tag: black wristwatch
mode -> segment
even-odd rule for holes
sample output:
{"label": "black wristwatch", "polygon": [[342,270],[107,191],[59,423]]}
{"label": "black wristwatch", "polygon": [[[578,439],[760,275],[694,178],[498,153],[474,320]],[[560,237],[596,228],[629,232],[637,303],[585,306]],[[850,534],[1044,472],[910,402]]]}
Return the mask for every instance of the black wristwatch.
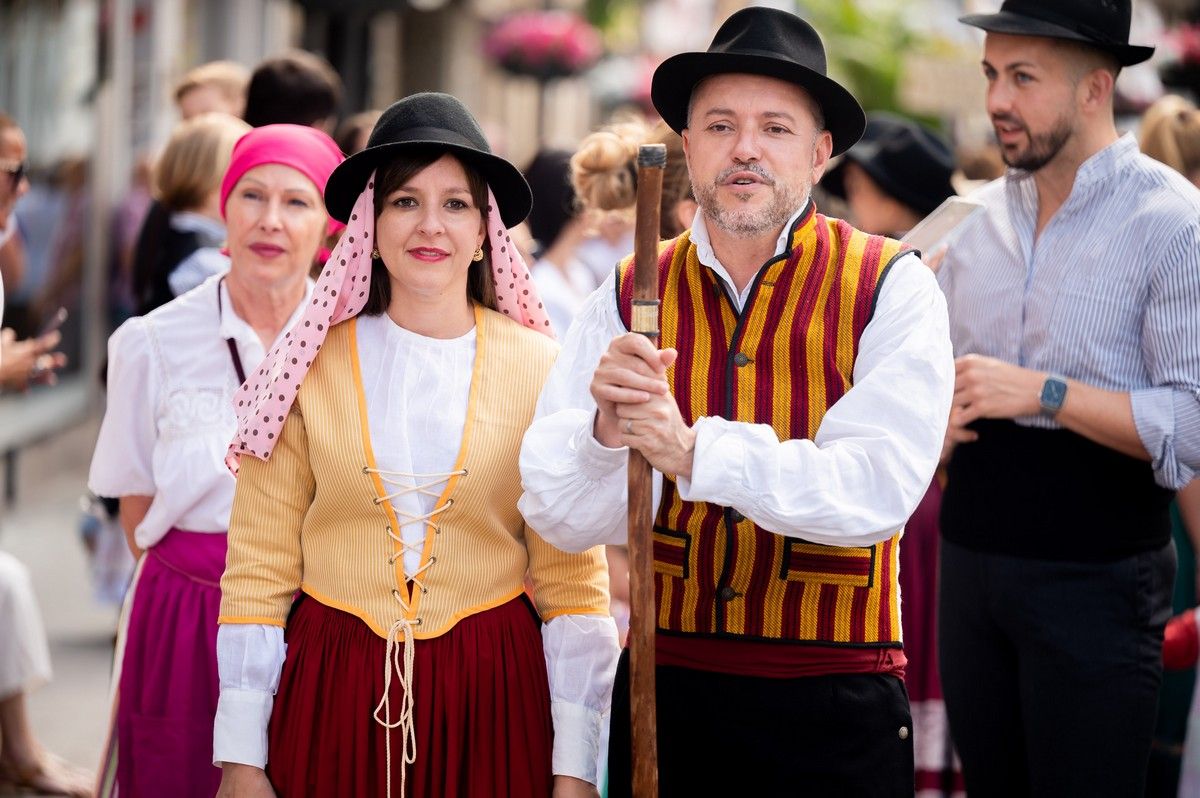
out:
{"label": "black wristwatch", "polygon": [[1039,400],[1042,414],[1049,417],[1056,416],[1065,402],[1068,386],[1065,378],[1059,375],[1051,374],[1045,379],[1040,393]]}

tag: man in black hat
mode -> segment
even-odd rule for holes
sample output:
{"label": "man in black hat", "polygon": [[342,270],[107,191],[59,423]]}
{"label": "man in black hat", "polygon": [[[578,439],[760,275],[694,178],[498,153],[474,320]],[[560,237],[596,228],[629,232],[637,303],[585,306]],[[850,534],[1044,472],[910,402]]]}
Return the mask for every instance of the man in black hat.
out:
{"label": "man in black hat", "polygon": [[[627,258],[585,305],[567,336],[522,449],[523,512],[532,527],[568,551],[626,538],[626,446],[640,450],[655,468],[658,506],[654,535],[659,769],[662,795],[913,795],[911,716],[904,688],[897,578],[898,534],[928,485],[941,447],[953,379],[943,300],[928,269],[895,240],[867,234],[816,212],[809,195],[832,154],[846,151],[863,134],[864,114],[850,93],[825,75],[825,52],[816,31],[792,13],[751,7],[726,19],[707,52],[676,55],[657,68],[651,94],[666,123],[682,134],[698,211],[690,229],[664,246],[659,261],[661,351],[629,330],[633,271]],[[615,691],[610,754],[611,795],[630,794],[628,668],[621,664]]]}
{"label": "man in black hat", "polygon": [[1153,48],[1129,45],[1130,0],[1007,0],[998,14],[967,16],[962,21],[987,31],[983,57],[988,109],[1009,173],[974,195],[987,206],[953,243],[938,275],[950,307],[957,376],[948,445],[954,445],[942,513],[940,661],[950,723],[971,795],[1140,796],[1155,718],[1163,626],[1170,613],[1175,562],[1168,511],[1172,496],[1200,467],[1200,193],[1180,175],[1140,154],[1132,136],[1119,136],[1113,122],[1113,86],[1120,68],[1147,59]]}

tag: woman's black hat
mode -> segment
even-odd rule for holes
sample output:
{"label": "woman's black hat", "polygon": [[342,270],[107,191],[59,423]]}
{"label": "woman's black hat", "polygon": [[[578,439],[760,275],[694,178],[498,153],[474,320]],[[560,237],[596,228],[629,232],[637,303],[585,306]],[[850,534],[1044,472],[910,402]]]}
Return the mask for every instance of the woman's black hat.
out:
{"label": "woman's black hat", "polygon": [[369,137],[366,148],[343,161],[329,177],[325,192],[326,207],[331,217],[346,222],[372,171],[385,165],[406,151],[421,149],[445,150],[479,172],[494,193],[503,224],[511,227],[524,220],[532,207],[531,191],[519,170],[506,160],[493,154],[476,120],[458,99],[448,94],[428,92],[411,95],[396,102],[383,112]]}
{"label": "woman's black hat", "polygon": [[862,168],[884,193],[924,216],[932,212],[946,199],[956,193],[951,183],[954,166],[953,153],[943,140],[919,124],[895,115],[880,112],[869,115],[863,138],[845,154],[841,162],[824,176],[819,185],[836,196],[845,198],[844,173],[846,162],[853,162]]}
{"label": "woman's black hat", "polygon": [[650,94],[656,109],[670,127],[680,134],[687,126],[688,107],[693,90],[705,78],[718,74],[741,73],[768,76],[796,84],[805,90],[820,106],[833,140],[833,154],[844,152],[861,137],[865,123],[864,111],[850,92],[828,77],[825,51],[819,35],[808,23],[788,11],[753,6],[732,14],[720,27],[707,51],[682,53],[668,58],[655,71]]}
{"label": "woman's black hat", "polygon": [[1137,64],[1150,58],[1154,51],[1154,47],[1132,45],[1128,43],[1132,15],[1131,0],[1005,0],[998,13],[968,15],[960,18],[960,22],[988,31],[1007,34],[1046,37],[1082,42],[1114,55],[1122,66]]}

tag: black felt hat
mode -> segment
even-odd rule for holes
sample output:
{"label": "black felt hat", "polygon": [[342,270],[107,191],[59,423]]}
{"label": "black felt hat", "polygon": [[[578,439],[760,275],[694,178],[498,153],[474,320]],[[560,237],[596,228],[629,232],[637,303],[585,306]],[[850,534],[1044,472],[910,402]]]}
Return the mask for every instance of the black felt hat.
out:
{"label": "black felt hat", "polygon": [[864,137],[846,153],[841,162],[827,173],[821,181],[821,186],[836,196],[845,198],[844,175],[846,162],[853,162],[861,167],[883,192],[922,215],[928,215],[955,192],[951,182],[954,166],[953,153],[943,140],[919,124],[892,114],[872,113],[868,118]]}
{"label": "black felt hat", "polygon": [[326,207],[331,217],[346,222],[372,171],[389,163],[404,152],[424,149],[443,150],[453,155],[480,173],[494,193],[503,223],[510,227],[523,221],[531,209],[532,199],[529,187],[519,170],[506,160],[493,154],[476,120],[458,99],[448,94],[428,92],[411,95],[396,102],[383,112],[371,133],[366,148],[343,161],[329,177],[325,192]]}
{"label": "black felt hat", "polygon": [[865,123],[864,111],[850,92],[828,76],[825,51],[819,35],[808,23],[788,11],[753,6],[732,14],[720,27],[707,51],[682,53],[668,58],[655,70],[651,91],[653,103],[665,122],[678,133],[687,127],[687,113],[692,92],[699,82],[713,75],[735,73],[762,75],[794,83],[810,94],[821,108],[833,140],[833,154],[844,152],[861,137]]}
{"label": "black felt hat", "polygon": [[1131,20],[1131,0],[1004,0],[998,13],[968,15],[960,18],[960,22],[992,32],[1063,39],[1081,42],[1110,53],[1124,66],[1140,63],[1150,58],[1154,51],[1154,47],[1133,45],[1128,43]]}

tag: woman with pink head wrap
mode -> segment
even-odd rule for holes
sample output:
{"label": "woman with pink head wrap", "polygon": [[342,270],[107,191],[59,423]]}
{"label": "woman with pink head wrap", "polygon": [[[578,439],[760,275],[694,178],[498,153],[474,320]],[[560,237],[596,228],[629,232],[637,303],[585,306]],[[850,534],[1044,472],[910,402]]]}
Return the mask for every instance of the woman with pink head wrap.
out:
{"label": "woman with pink head wrap", "polygon": [[224,464],[226,448],[237,427],[232,398],[245,378],[300,317],[314,288],[308,277],[331,223],[321,199],[328,177],[343,158],[330,138],[312,128],[275,124],[250,131],[238,140],[220,189],[220,207],[226,223],[230,267],[182,296],[121,326],[109,341],[108,404],[92,463],[88,486],[98,495],[119,497],[121,521],[139,565],[129,593],[117,650],[115,723],[102,767],[101,795],[119,791],[122,798],[171,795],[211,798],[218,788],[222,771],[213,766],[212,731],[219,691],[216,633],[234,479]]}
{"label": "woman with pink head wrap", "polygon": [[331,176],[324,198],[332,216],[348,224],[298,323],[234,397],[239,420],[228,463],[239,471],[218,636],[222,689],[213,756],[226,764],[222,788],[230,795],[563,796],[596,794],[596,758],[617,652],[602,551],[567,554],[545,543],[518,513],[520,441],[557,350],[533,282],[507,231],[530,210],[530,189],[514,166],[492,154],[475,120],[457,99],[443,94],[417,94],[398,102],[382,114],[365,149],[346,160]]}

